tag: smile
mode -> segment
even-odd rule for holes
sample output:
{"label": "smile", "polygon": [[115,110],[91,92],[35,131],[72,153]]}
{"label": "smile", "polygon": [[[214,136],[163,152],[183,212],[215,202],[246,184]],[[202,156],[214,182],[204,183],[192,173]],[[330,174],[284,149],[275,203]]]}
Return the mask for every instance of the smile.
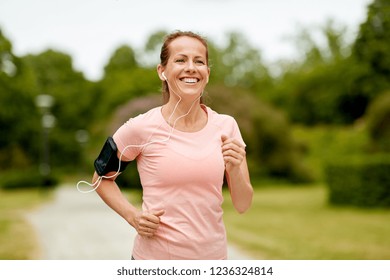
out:
{"label": "smile", "polygon": [[196,78],[181,78],[180,80],[186,83],[188,83],[193,84],[198,82],[200,80]]}

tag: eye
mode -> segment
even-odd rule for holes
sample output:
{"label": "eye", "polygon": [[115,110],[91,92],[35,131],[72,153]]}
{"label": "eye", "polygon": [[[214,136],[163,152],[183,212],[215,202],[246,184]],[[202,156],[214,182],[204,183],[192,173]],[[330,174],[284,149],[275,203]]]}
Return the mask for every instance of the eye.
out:
{"label": "eye", "polygon": [[183,63],[186,61],[182,58],[179,58],[174,61],[177,63]]}
{"label": "eye", "polygon": [[205,62],[202,60],[196,60],[195,63],[199,65],[205,65]]}

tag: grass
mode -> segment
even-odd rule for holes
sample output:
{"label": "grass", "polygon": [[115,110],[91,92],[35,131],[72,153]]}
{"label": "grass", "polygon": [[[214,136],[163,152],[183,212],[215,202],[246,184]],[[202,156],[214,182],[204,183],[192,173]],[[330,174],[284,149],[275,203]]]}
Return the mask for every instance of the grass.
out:
{"label": "grass", "polygon": [[5,191],[0,189],[0,259],[5,260],[16,260],[35,259],[39,252],[39,247],[36,241],[36,236],[33,229],[26,220],[25,216],[28,211],[39,205],[50,197],[49,193],[45,193],[41,190],[35,189],[11,191]]}
{"label": "grass", "polygon": [[256,259],[307,260],[341,260],[345,259],[358,260],[367,260],[390,259],[390,209],[376,209],[340,208],[332,207],[327,204],[327,196],[326,189],[323,185],[294,187],[286,186],[273,187],[256,187],[253,204],[250,210],[242,215],[237,214],[232,206],[229,194],[225,193],[224,215],[229,240],[247,252]]}

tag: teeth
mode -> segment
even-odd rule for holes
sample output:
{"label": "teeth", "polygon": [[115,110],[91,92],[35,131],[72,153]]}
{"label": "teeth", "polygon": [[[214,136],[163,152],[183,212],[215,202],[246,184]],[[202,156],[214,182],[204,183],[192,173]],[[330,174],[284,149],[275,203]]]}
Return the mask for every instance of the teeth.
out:
{"label": "teeth", "polygon": [[198,80],[199,79],[193,78],[184,78],[181,80],[187,83],[196,83]]}

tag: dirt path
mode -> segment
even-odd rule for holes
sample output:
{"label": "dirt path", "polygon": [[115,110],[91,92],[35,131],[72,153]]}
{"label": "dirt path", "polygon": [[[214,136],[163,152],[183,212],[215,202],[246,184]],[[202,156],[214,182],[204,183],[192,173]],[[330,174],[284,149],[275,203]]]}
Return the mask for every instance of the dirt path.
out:
{"label": "dirt path", "polygon": [[[113,260],[130,259],[132,250],[133,242],[136,232],[133,228],[126,223],[123,219],[105,205],[101,200],[96,193],[82,194],[77,191],[76,187],[72,185],[59,187],[56,192],[55,199],[50,203],[29,214],[28,219],[36,230],[41,247],[42,254],[40,259],[51,260],[55,259],[60,260]],[[250,259],[232,246],[229,246],[229,259]]]}

